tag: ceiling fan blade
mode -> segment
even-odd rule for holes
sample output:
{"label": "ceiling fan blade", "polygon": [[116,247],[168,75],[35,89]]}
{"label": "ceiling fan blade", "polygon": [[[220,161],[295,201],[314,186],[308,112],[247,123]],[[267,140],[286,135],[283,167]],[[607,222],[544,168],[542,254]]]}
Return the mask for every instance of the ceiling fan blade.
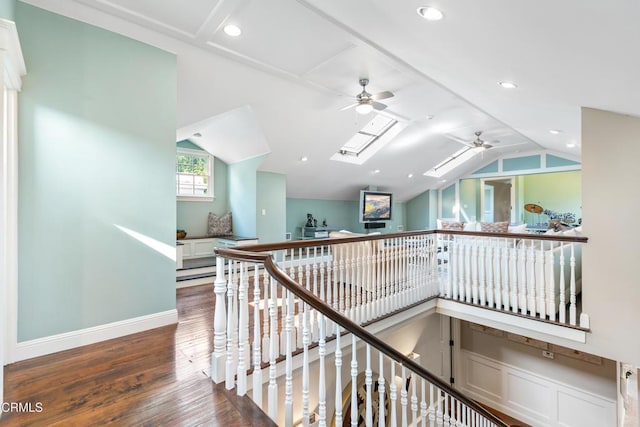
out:
{"label": "ceiling fan blade", "polygon": [[347,110],[356,106],[360,104],[356,102],[357,103],[354,103],[350,105],[344,107],[339,110],[340,111],[342,111]]}
{"label": "ceiling fan blade", "polygon": [[372,105],[375,110],[379,111],[383,110],[387,108],[387,105],[386,105],[382,103],[373,101],[371,105]]}
{"label": "ceiling fan blade", "polygon": [[481,147],[485,149],[489,149],[493,147],[493,145],[487,143],[483,143]]}
{"label": "ceiling fan blade", "polygon": [[380,100],[390,98],[394,96],[394,95],[392,92],[388,91],[384,91],[379,93],[378,93],[371,96],[371,99],[376,100]]}

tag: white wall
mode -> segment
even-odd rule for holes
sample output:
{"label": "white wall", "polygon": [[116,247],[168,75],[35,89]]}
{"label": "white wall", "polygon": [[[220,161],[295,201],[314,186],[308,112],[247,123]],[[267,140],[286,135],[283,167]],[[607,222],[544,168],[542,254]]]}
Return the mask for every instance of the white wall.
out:
{"label": "white wall", "polygon": [[640,155],[640,118],[587,108],[582,109],[583,216],[584,233],[590,239],[583,249],[583,310],[590,315],[592,333],[587,336],[586,351],[640,366],[640,342],[636,329],[640,321],[640,287],[638,283],[638,248],[640,244],[640,229],[636,225],[640,211],[640,200],[637,187],[637,172]]}
{"label": "white wall", "polygon": [[596,427],[616,425],[616,363],[608,359],[589,357],[587,361],[561,354],[555,347],[547,347],[555,351],[553,360],[542,356],[542,342],[523,344],[508,338],[502,331],[490,330],[486,332],[470,328],[468,322],[463,322],[461,330],[461,349],[458,387],[469,396],[533,425]]}

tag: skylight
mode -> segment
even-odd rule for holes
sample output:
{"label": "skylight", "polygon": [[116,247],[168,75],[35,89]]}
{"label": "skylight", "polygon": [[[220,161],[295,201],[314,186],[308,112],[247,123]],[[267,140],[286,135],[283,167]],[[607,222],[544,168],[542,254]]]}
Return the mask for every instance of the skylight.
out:
{"label": "skylight", "polygon": [[381,114],[377,114],[373,119],[347,141],[331,158],[333,160],[342,161],[350,163],[362,164],[383,146],[399,133],[404,127],[395,119],[386,115]]}
{"label": "skylight", "polygon": [[478,153],[481,149],[469,147],[464,147],[456,152],[445,160],[423,174],[423,175],[438,178],[443,176],[470,159]]}

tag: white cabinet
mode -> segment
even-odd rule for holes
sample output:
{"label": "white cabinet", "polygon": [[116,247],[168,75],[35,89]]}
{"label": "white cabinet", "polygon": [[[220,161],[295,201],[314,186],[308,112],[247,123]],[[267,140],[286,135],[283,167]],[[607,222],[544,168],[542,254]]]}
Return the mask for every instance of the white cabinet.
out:
{"label": "white cabinet", "polygon": [[235,237],[231,238],[219,238],[215,237],[207,238],[201,238],[182,239],[178,243],[176,252],[177,256],[176,264],[178,269],[182,268],[182,259],[188,259],[214,256],[214,247],[229,247],[256,244],[258,243],[258,239],[254,238],[239,238]]}

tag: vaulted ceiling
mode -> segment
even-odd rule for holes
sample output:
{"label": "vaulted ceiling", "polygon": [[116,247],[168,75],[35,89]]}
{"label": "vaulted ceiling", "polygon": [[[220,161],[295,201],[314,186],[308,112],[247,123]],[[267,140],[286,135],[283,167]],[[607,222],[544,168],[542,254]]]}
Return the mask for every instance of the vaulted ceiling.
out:
{"label": "vaulted ceiling", "polygon": [[[228,163],[266,154],[261,170],[287,174],[287,197],[331,199],[355,199],[360,189],[370,185],[396,192],[397,200],[407,200],[428,189],[440,187],[498,157],[544,149],[577,160],[580,155],[580,107],[584,106],[640,116],[640,3],[633,0],[596,1],[582,0],[520,2],[461,0],[454,1],[372,0],[95,0],[27,0],[31,4],[105,28],[176,53],[178,68],[178,139],[190,138],[198,131],[203,137],[191,139]],[[385,100],[385,114],[401,123],[404,129],[361,165],[330,160],[346,141],[374,117],[342,108],[354,102],[361,76],[370,78],[369,92],[392,91],[396,96]],[[472,140],[476,131],[483,131],[482,137],[495,147],[484,151],[440,179],[422,175]],[[430,22],[415,13],[418,7],[428,4],[444,12],[443,20]],[[222,28],[233,23],[243,31],[239,37],[229,37]],[[518,87],[508,90],[499,86],[498,81],[514,81]]]}

